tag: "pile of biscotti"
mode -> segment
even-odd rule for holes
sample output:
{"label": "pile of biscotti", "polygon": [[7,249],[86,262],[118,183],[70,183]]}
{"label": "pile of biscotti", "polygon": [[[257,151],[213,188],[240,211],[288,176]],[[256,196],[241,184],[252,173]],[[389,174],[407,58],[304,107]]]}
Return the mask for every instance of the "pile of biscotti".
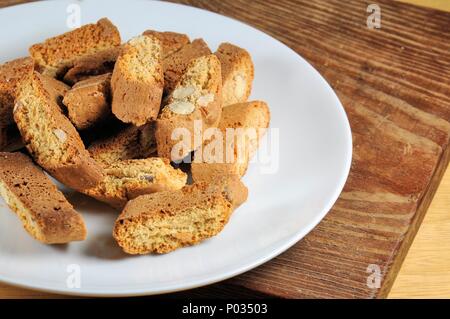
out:
{"label": "pile of biscotti", "polygon": [[[194,123],[202,123],[202,129],[214,128],[225,133],[228,128],[255,128],[264,130],[269,126],[270,114],[266,103],[259,101],[248,102],[254,75],[254,67],[248,51],[229,43],[222,43],[214,54],[202,39],[190,40],[187,35],[173,32],[147,31],[123,44],[118,29],[108,19],[104,18],[93,24],[89,24],[29,47],[30,56],[5,63],[0,68],[0,193],[8,205],[18,216],[29,234],[41,242],[49,244],[85,240],[86,229],[83,219],[46,175],[44,171],[68,187],[106,203],[121,211],[114,225],[113,236],[124,251],[131,254],[166,253],[182,247],[198,243],[219,233],[228,221],[233,211],[247,199],[247,189],[239,179],[245,174],[250,159],[256,150],[261,134],[224,142],[234,153],[243,151],[244,155],[234,160],[212,161],[197,152],[215,142],[213,138],[202,140],[194,139],[177,151],[173,151],[179,140],[171,134],[179,127],[194,134]],[[194,160],[185,167],[175,164],[188,157]]]}

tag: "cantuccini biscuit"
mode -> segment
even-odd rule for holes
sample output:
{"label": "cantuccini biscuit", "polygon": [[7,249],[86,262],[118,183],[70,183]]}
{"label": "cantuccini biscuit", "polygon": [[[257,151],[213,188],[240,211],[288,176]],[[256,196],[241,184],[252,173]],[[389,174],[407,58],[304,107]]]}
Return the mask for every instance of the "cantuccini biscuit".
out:
{"label": "cantuccini biscuit", "polygon": [[91,158],[74,126],[64,115],[51,93],[54,89],[52,82],[56,81],[38,73],[34,71],[29,77],[21,81],[18,87],[16,102],[14,110],[14,118],[27,148],[38,164],[49,172],[60,181],[66,185],[77,190],[81,190],[93,187],[104,179],[101,167]]}
{"label": "cantuccini biscuit", "polygon": [[161,55],[162,51],[160,41],[154,37],[150,36],[141,36],[134,38],[124,45],[118,58],[115,65],[111,81],[112,93],[112,111],[117,118],[126,123],[131,123],[137,126],[141,126],[151,120],[155,120],[159,112],[163,91],[164,81]]}
{"label": "cantuccini biscuit", "polygon": [[86,236],[86,228],[81,215],[77,213],[63,195],[50,180],[41,169],[33,163],[29,157],[21,153],[0,153],[0,194],[4,199],[7,204],[18,216],[27,232],[33,237],[39,241],[49,244],[67,243],[73,241],[77,241],[84,240]]}
{"label": "cantuccini biscuit", "polygon": [[161,42],[162,50],[162,59],[166,59],[165,58],[180,50],[181,48],[190,43],[189,37],[185,34],[173,32],[166,31],[164,32],[152,30],[143,31],[143,35],[146,35],[155,37]]}
{"label": "cantuccini biscuit", "polygon": [[251,92],[254,75],[254,66],[250,54],[244,49],[229,43],[222,43],[214,54],[218,57],[221,63],[222,69],[223,91],[222,89],[223,102],[223,106],[225,106],[237,103],[246,102]]}
{"label": "cantuccini biscuit", "polygon": [[111,73],[91,77],[76,83],[65,95],[63,101],[64,104],[67,108],[69,118],[76,128],[80,130],[87,129],[104,120],[111,114],[110,99],[110,87]]}
{"label": "cantuccini biscuit", "polygon": [[14,123],[13,116],[13,110],[17,83],[25,76],[32,72],[34,64],[32,58],[20,58],[0,65],[0,127],[6,127]]}
{"label": "cantuccini biscuit", "polygon": [[194,59],[207,55],[211,54],[211,51],[206,43],[203,39],[196,39],[191,43],[186,45],[174,53],[168,56],[163,60],[164,80],[164,90],[166,94],[169,94],[175,87],[191,61]]}
{"label": "cantuccini biscuit", "polygon": [[49,39],[42,43],[36,44],[30,47],[29,51],[31,56],[37,65],[40,72],[46,75],[53,77],[59,76],[73,66],[76,61],[85,56],[91,55],[96,52],[105,50],[120,46],[121,40],[119,32],[115,26],[107,19],[103,18],[94,24],[88,24],[74,30]]}
{"label": "cantuccini biscuit", "polygon": [[[174,161],[179,161],[196,149],[201,146],[202,140],[195,137],[196,131],[195,126],[200,124],[204,130],[210,127],[216,127],[220,119],[222,109],[221,98],[221,88],[222,88],[220,63],[216,56],[212,55],[208,55],[192,60],[175,88],[165,102],[164,107],[157,121],[155,135],[157,143],[158,156],[168,158]],[[190,134],[189,138],[183,135],[177,135],[176,130],[187,130]]]}
{"label": "cantuccini biscuit", "polygon": [[138,127],[131,125],[114,135],[94,142],[89,146],[88,151],[95,160],[103,165],[108,165],[122,160],[146,158],[156,154],[155,127],[155,122],[150,122],[142,126]]}
{"label": "cantuccini biscuit", "polygon": [[202,183],[186,186],[180,190],[161,192],[140,196],[133,200],[129,201],[116,221],[113,233],[114,237],[120,246],[129,254],[168,253],[178,248],[196,244],[219,233],[227,223],[234,209],[247,199],[247,189],[242,183],[237,176],[232,176],[209,183]]}
{"label": "cantuccini biscuit", "polygon": [[114,65],[120,52],[121,48],[120,46],[99,51],[94,53],[86,56],[83,56],[75,60],[73,67],[70,68],[64,76],[64,81],[72,85],[80,81],[85,80],[93,76],[99,75],[107,73],[113,73]]}
{"label": "cantuccini biscuit", "polygon": [[141,195],[162,191],[170,191],[177,190],[185,186],[187,179],[187,175],[180,170],[172,167],[167,159],[153,158],[118,161],[105,167],[105,179],[98,185],[94,188],[86,190],[84,193],[108,204],[121,210],[129,200]]}
{"label": "cantuccini biscuit", "polygon": [[[222,139],[216,145],[212,140],[206,143],[202,150],[201,154],[195,154],[191,167],[192,178],[194,182],[203,181],[211,181],[219,176],[230,175],[237,175],[241,177],[245,174],[249,161],[257,149],[259,140],[264,134],[269,125],[270,119],[270,112],[266,103],[261,101],[248,102],[235,104],[223,108],[221,120],[218,127],[222,133],[222,137],[215,136],[213,137]],[[213,149],[218,146],[223,146],[220,151]]]}

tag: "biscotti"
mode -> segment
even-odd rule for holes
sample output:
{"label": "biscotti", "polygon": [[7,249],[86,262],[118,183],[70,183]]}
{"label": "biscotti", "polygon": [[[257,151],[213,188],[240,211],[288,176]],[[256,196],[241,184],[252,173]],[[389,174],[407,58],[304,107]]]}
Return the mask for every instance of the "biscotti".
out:
{"label": "biscotti", "polygon": [[39,71],[44,74],[53,77],[59,76],[73,66],[75,62],[84,56],[92,55],[96,52],[105,50],[120,46],[121,40],[119,32],[115,26],[107,19],[103,18],[94,24],[88,24],[74,30],[49,39],[42,43],[36,44],[30,47],[29,52],[31,56],[39,67]]}
{"label": "biscotti", "polygon": [[94,187],[104,179],[101,167],[91,158],[74,126],[65,116],[49,92],[54,88],[48,78],[34,71],[27,79],[22,80],[18,87],[16,102],[14,109],[14,118],[27,148],[38,164],[64,184],[76,190],[81,190]]}
{"label": "biscotti", "polygon": [[222,71],[223,88],[222,92],[223,100],[223,107],[237,103],[246,102],[251,92],[254,75],[254,66],[250,54],[244,49],[229,43],[222,43],[214,54],[218,57],[221,63]]}
{"label": "biscotti", "polygon": [[[217,143],[214,139],[207,142],[201,151],[195,153],[191,168],[192,178],[194,182],[205,181],[211,181],[220,176],[235,175],[242,177],[245,173],[247,169],[249,161],[257,149],[259,140],[261,139],[269,125],[270,119],[270,112],[266,103],[261,101],[252,101],[254,102],[239,103],[223,108],[222,113],[222,117],[218,127],[223,134],[219,137],[217,135],[213,138],[222,138]],[[218,146],[222,146],[221,152],[213,149]]]}
{"label": "biscotti", "polygon": [[[175,88],[165,101],[165,105],[157,121],[155,135],[157,143],[158,156],[168,158],[174,161],[179,161],[196,149],[204,142],[201,139],[195,138],[196,132],[196,126],[201,125],[203,129],[216,126],[219,122],[222,110],[221,97],[221,93],[222,83],[220,62],[215,55],[208,55],[192,60]],[[189,132],[189,136],[185,136],[184,131]]]}
{"label": "biscotti", "polygon": [[0,127],[4,128],[14,123],[13,116],[13,110],[17,83],[25,76],[32,72],[34,64],[32,58],[20,58],[0,65]]}
{"label": "biscotti", "polygon": [[77,213],[63,195],[49,179],[40,168],[35,165],[28,156],[21,153],[0,153],[0,193],[9,207],[17,214],[27,232],[38,241],[49,244],[58,244],[84,240],[86,236],[86,228],[81,215]]}
{"label": "biscotti", "polygon": [[143,31],[143,35],[146,35],[155,37],[161,42],[162,50],[162,59],[166,59],[165,58],[180,50],[181,48],[190,43],[189,37],[185,34],[167,31],[163,32],[152,30]]}
{"label": "biscotti", "polygon": [[68,117],[77,129],[81,130],[89,128],[108,118],[111,114],[110,99],[110,86],[111,74],[109,73],[86,79],[76,83],[65,95],[63,101],[64,105],[67,107]]}
{"label": "biscotti", "polygon": [[88,151],[95,160],[103,165],[108,165],[122,160],[146,158],[156,154],[155,127],[154,122],[150,122],[142,126],[138,127],[131,125],[114,135],[94,142],[88,147]]}
{"label": "biscotti", "polygon": [[211,51],[208,46],[203,39],[196,39],[191,43],[184,46],[179,50],[172,54],[168,56],[163,60],[164,80],[164,91],[167,95],[174,89],[181,77],[184,73],[190,62],[194,59],[211,54]]}
{"label": "biscotti", "polygon": [[64,81],[72,85],[80,81],[85,80],[93,76],[109,73],[113,73],[114,65],[120,53],[121,47],[114,47],[112,48],[96,52],[92,54],[78,58],[74,63],[73,67],[70,68],[64,76]]}
{"label": "biscotti", "polygon": [[114,238],[127,254],[168,253],[178,248],[196,244],[219,233],[227,223],[234,209],[247,199],[247,189],[237,177],[229,177],[225,179],[219,179],[211,183],[201,183],[187,186],[177,191],[160,192],[148,195],[144,195],[128,202],[125,208],[116,221],[113,233]]}
{"label": "biscotti", "polygon": [[112,93],[112,112],[117,118],[126,123],[131,123],[137,126],[141,126],[151,120],[155,120],[159,112],[163,92],[164,82],[161,56],[162,52],[160,41],[154,37],[150,36],[141,36],[134,38],[124,45],[118,58],[115,65],[111,81]]}
{"label": "biscotti", "polygon": [[162,191],[170,191],[177,190],[185,186],[187,179],[187,175],[179,169],[173,168],[168,160],[154,157],[152,158],[120,161],[105,167],[105,179],[96,187],[85,191],[84,193],[106,203],[115,208],[122,209],[129,200],[141,195]]}

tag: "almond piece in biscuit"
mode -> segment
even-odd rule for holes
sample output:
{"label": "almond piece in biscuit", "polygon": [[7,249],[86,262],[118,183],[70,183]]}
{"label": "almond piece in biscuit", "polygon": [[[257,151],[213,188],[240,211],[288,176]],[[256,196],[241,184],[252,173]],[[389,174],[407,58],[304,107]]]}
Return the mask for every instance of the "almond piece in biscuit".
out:
{"label": "almond piece in biscuit", "polygon": [[131,123],[137,126],[141,126],[151,120],[155,120],[159,112],[163,91],[164,81],[161,55],[162,51],[160,41],[154,37],[150,36],[140,36],[131,40],[126,44],[123,47],[115,65],[111,81],[112,93],[112,111],[117,118],[126,123]]}
{"label": "almond piece in biscuit", "polygon": [[223,107],[237,103],[246,102],[251,92],[254,75],[254,66],[250,54],[245,50],[239,47],[229,43],[222,43],[214,54],[218,57],[221,63],[222,69],[223,91],[222,89],[223,99]]}
{"label": "almond piece in biscuit", "polygon": [[187,35],[179,33],[166,31],[165,32],[150,30],[143,32],[144,35],[152,36],[156,38],[161,42],[162,48],[162,60],[174,53],[180,50],[181,48],[190,43],[190,39]]}
{"label": "almond piece in biscuit", "polygon": [[0,127],[6,127],[14,123],[13,116],[13,110],[17,83],[25,76],[26,76],[33,71],[34,63],[31,58],[20,58],[0,65]]}
{"label": "almond piece in biscuit", "polygon": [[41,169],[33,163],[29,157],[21,153],[0,153],[0,194],[4,199],[7,204],[18,216],[27,232],[38,241],[48,244],[59,244],[83,240],[86,238],[86,228],[81,215],[77,213],[63,195],[50,180]]}
{"label": "almond piece in biscuit", "polygon": [[75,61],[73,67],[70,68],[64,76],[63,81],[72,85],[78,82],[89,78],[95,76],[113,72],[114,66],[121,49],[121,47],[114,47],[109,49],[108,49],[93,53],[93,54],[81,57]]}
{"label": "almond piece in biscuit", "polygon": [[116,134],[107,138],[94,142],[89,146],[88,150],[93,158],[99,163],[103,165],[109,165],[122,160],[146,158],[156,154],[155,127],[154,122],[150,122],[142,126],[138,127],[132,125],[128,127]]}
{"label": "almond piece in biscuit", "polygon": [[[221,88],[222,88],[220,63],[216,56],[212,55],[208,55],[192,60],[171,95],[168,96],[163,109],[157,121],[155,135],[157,143],[158,156],[171,159],[173,161],[180,161],[192,151],[201,146],[202,141],[194,137],[195,135],[195,126],[199,121],[203,129],[211,127],[216,127],[220,119],[222,110],[221,97]],[[172,139],[172,135],[176,129],[182,129],[190,132],[191,139],[184,139],[182,135],[177,139]],[[177,149],[173,148],[177,145]]]}
{"label": "almond piece in biscuit", "polygon": [[[266,103],[261,101],[248,102],[235,104],[223,108],[222,113],[222,117],[218,126],[222,133],[223,140],[218,144],[223,145],[222,152],[214,152],[209,147],[213,148],[213,141],[207,142],[202,149],[202,154],[194,154],[194,159],[191,165],[191,171],[194,182],[205,181],[211,181],[220,176],[235,175],[242,177],[245,173],[247,169],[249,161],[256,151],[258,147],[259,139],[262,137],[269,125],[270,119],[270,112]],[[234,133],[232,138],[227,139],[227,129],[234,129],[234,132],[228,131],[228,134]]]}
{"label": "almond piece in biscuit", "polygon": [[151,158],[120,161],[105,167],[105,179],[98,185],[94,188],[85,191],[84,193],[108,204],[115,208],[122,209],[129,200],[141,195],[162,191],[172,191],[177,190],[185,186],[187,179],[187,175],[179,169],[173,168],[168,160],[155,157]]}
{"label": "almond piece in biscuit", "polygon": [[166,94],[171,93],[184,73],[190,62],[194,59],[211,54],[211,51],[208,46],[203,39],[196,39],[189,44],[185,45],[180,49],[174,53],[168,56],[163,60],[164,80],[164,90]]}
{"label": "almond piece in biscuit", "polygon": [[69,118],[76,128],[80,130],[87,129],[104,120],[111,114],[110,99],[110,87],[111,73],[101,75],[92,77],[76,83],[65,95],[63,101],[64,104],[67,108]]}
{"label": "almond piece in biscuit", "polygon": [[39,71],[44,74],[52,77],[56,77],[61,75],[73,66],[80,58],[91,55],[97,52],[117,47],[121,45],[121,40],[119,32],[115,26],[107,19],[103,18],[94,24],[88,24],[74,30],[49,39],[42,43],[36,44],[30,47],[29,51],[31,56],[39,67]]}
{"label": "almond piece in biscuit", "polygon": [[129,201],[116,221],[113,233],[115,239],[125,252],[130,254],[167,253],[182,247],[193,245],[218,234],[227,223],[233,211],[247,199],[247,189],[242,183],[237,176],[214,180],[212,183],[200,183],[188,186],[176,191],[169,191],[140,196],[133,200]]}
{"label": "almond piece in biscuit", "polygon": [[14,117],[26,147],[37,163],[65,185],[79,191],[84,189],[93,187],[103,180],[102,168],[91,158],[75,128],[69,120],[65,117],[52,94],[55,88],[52,84],[55,80],[34,72],[26,79],[22,80],[18,87],[16,102],[14,109]]}

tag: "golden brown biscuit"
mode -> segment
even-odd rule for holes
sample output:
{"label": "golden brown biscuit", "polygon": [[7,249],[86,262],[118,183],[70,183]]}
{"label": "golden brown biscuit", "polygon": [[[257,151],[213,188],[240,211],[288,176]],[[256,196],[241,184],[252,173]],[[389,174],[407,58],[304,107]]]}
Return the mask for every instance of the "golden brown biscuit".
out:
{"label": "golden brown biscuit", "polygon": [[29,157],[21,153],[0,153],[0,194],[8,205],[18,216],[27,232],[33,237],[39,241],[49,244],[67,243],[73,241],[85,240],[86,236],[86,228],[81,215],[77,213],[63,195],[49,179],[40,168],[33,163]]}
{"label": "golden brown biscuit", "polygon": [[203,39],[196,39],[191,43],[184,46],[179,50],[172,54],[168,56],[163,60],[164,80],[164,91],[167,95],[174,89],[181,77],[184,73],[190,62],[194,59],[211,54],[211,51],[208,46]]}
{"label": "golden brown biscuit", "polygon": [[[211,181],[220,176],[231,175],[237,175],[241,177],[245,174],[249,161],[258,147],[259,140],[264,134],[269,125],[270,119],[270,112],[266,103],[261,101],[252,101],[254,102],[239,103],[225,107],[222,111],[222,117],[218,126],[222,134],[220,142],[214,145],[223,145],[222,152],[213,152],[213,141],[208,141],[202,149],[202,154],[195,154],[191,167],[192,177],[194,182],[205,181]],[[234,129],[234,131],[228,130],[228,134],[233,134],[231,138],[227,139],[227,129]],[[220,138],[216,136],[213,138]]]}
{"label": "golden brown biscuit", "polygon": [[111,115],[110,99],[110,86],[111,74],[107,73],[99,76],[94,76],[76,83],[65,95],[63,101],[64,104],[67,108],[69,118],[76,128],[80,130],[87,129],[104,120]]}
{"label": "golden brown biscuit", "polygon": [[74,30],[49,39],[42,43],[36,44],[30,47],[29,51],[31,56],[39,67],[39,71],[44,74],[53,77],[57,77],[66,71],[74,65],[76,61],[85,56],[91,55],[97,52],[120,46],[121,40],[119,32],[115,26],[107,19],[103,18],[94,24],[88,24]]}
{"label": "golden brown biscuit", "polygon": [[51,93],[54,88],[51,83],[55,81],[34,71],[28,78],[23,80],[18,86],[16,102],[14,110],[14,118],[27,148],[38,164],[64,184],[76,190],[81,190],[93,187],[103,180],[102,168],[91,158],[74,126],[64,115]]}
{"label": "golden brown biscuit", "polygon": [[117,118],[126,123],[131,123],[137,126],[141,126],[151,120],[155,120],[159,112],[163,92],[164,82],[161,56],[162,52],[160,41],[154,37],[150,36],[140,36],[131,40],[123,47],[115,65],[111,81],[112,93],[112,112]]}
{"label": "golden brown biscuit", "polygon": [[105,179],[98,185],[94,188],[86,190],[84,193],[108,204],[115,208],[122,209],[129,200],[141,195],[162,191],[170,191],[177,190],[185,186],[187,179],[187,175],[179,169],[173,168],[168,160],[155,157],[151,158],[119,161],[105,167]]}
{"label": "golden brown biscuit", "polygon": [[254,75],[254,66],[250,54],[245,50],[239,47],[229,43],[222,43],[214,54],[219,58],[222,68],[222,74],[223,88],[222,92],[223,96],[223,107],[237,103],[246,102],[251,92]]}
{"label": "golden brown biscuit", "polygon": [[[158,156],[168,158],[174,161],[180,161],[192,151],[200,147],[203,142],[202,139],[195,138],[196,132],[196,126],[201,125],[204,130],[210,127],[216,127],[220,119],[222,109],[221,98],[221,87],[222,89],[220,62],[215,55],[208,55],[192,60],[176,87],[166,100],[165,105],[157,121],[155,135],[157,143]],[[177,132],[181,133],[185,132],[189,133],[190,138],[178,134]]]}
{"label": "golden brown biscuit", "polygon": [[13,111],[16,87],[18,82],[25,76],[32,72],[34,64],[32,59],[27,57],[28,58],[20,58],[0,65],[0,127],[4,128],[14,123],[13,116]]}
{"label": "golden brown biscuit", "polygon": [[107,138],[96,141],[89,146],[88,151],[95,160],[103,165],[108,165],[119,161],[131,159],[141,159],[156,155],[155,126],[155,122],[151,122],[139,127],[131,125],[114,135]]}
{"label": "golden brown biscuit", "polygon": [[174,53],[180,50],[181,48],[190,43],[190,39],[187,35],[179,33],[166,31],[166,32],[157,31],[151,30],[143,31],[143,35],[147,35],[156,37],[161,42],[162,48],[162,60]]}
{"label": "golden brown biscuit", "polygon": [[73,67],[70,68],[64,76],[64,81],[72,85],[80,81],[85,80],[93,76],[99,75],[107,73],[113,73],[114,65],[120,52],[121,48],[120,46],[104,50],[85,56],[78,58],[74,63]]}
{"label": "golden brown biscuit", "polygon": [[219,233],[227,223],[232,212],[247,199],[247,189],[236,176],[216,180],[211,183],[202,183],[186,186],[178,191],[169,191],[140,196],[129,202],[116,221],[113,233],[114,238],[127,254],[167,253],[182,247],[196,244]]}

